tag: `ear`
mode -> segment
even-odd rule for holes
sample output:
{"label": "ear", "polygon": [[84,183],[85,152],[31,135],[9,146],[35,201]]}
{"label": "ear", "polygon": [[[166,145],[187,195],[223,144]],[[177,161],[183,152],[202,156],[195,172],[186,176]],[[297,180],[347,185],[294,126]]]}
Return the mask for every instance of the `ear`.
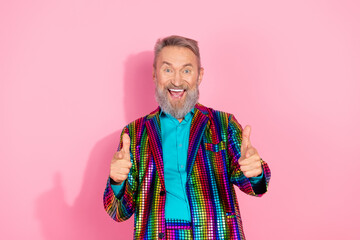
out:
{"label": "ear", "polygon": [[156,82],[156,70],[157,69],[153,68],[152,75],[153,81]]}
{"label": "ear", "polygon": [[198,84],[199,86],[202,81],[204,72],[204,68],[202,67],[201,67],[199,73],[198,80]]}

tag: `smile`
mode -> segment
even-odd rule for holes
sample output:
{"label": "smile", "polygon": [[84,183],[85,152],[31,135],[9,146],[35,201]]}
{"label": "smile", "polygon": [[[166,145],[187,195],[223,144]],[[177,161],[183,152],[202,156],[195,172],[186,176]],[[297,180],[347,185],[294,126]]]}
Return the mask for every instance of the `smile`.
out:
{"label": "smile", "polygon": [[184,89],[169,89],[169,91],[170,95],[174,98],[181,98],[184,94],[186,90]]}

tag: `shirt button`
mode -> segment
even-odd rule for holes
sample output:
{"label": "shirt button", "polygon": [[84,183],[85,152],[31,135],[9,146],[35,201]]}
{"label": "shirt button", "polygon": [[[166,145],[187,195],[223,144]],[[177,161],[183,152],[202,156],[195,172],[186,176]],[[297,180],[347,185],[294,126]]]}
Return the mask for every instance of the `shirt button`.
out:
{"label": "shirt button", "polygon": [[160,196],[164,196],[165,195],[165,191],[161,191],[160,194]]}
{"label": "shirt button", "polygon": [[182,144],[179,144],[180,149],[182,146]]}
{"label": "shirt button", "polygon": [[182,168],[184,168],[184,165],[179,166]]}
{"label": "shirt button", "polygon": [[159,233],[159,235],[158,235],[160,239],[164,238],[164,233]]}

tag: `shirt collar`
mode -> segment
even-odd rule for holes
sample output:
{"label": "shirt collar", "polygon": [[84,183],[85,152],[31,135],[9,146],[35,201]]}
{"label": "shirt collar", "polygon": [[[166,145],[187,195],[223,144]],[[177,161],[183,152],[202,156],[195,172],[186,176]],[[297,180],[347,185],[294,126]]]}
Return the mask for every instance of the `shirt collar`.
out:
{"label": "shirt collar", "polygon": [[[185,115],[184,120],[187,122],[192,119],[192,118],[194,114],[194,108],[192,108],[190,112],[189,112]],[[161,109],[160,110],[160,117],[175,119],[173,116],[165,112]],[[178,121],[177,118],[176,120]]]}

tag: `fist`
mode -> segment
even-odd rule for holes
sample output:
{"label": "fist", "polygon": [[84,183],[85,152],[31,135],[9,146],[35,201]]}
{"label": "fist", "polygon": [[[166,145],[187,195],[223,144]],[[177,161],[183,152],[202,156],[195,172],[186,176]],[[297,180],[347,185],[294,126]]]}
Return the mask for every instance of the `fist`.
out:
{"label": "fist", "polygon": [[261,158],[260,157],[257,151],[251,144],[250,139],[251,127],[247,125],[244,129],[242,134],[241,155],[241,156],[238,161],[240,166],[240,168],[244,175],[248,178],[252,177],[256,177],[262,174]]}
{"label": "fist", "polygon": [[125,133],[122,138],[123,146],[120,151],[119,151],[115,153],[111,162],[110,169],[110,178],[117,183],[120,184],[127,179],[128,175],[129,172],[132,165],[130,158],[130,139],[129,135]]}

